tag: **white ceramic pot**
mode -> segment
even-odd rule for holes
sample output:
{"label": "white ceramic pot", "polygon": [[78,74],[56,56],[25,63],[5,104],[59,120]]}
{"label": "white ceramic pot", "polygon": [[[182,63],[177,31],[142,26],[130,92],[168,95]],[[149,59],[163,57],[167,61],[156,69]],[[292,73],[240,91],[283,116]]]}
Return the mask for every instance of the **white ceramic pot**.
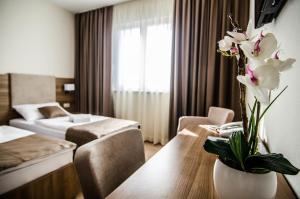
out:
{"label": "white ceramic pot", "polygon": [[264,174],[256,174],[240,171],[232,168],[228,166],[223,163],[218,159],[217,159],[214,166],[214,171],[213,175],[214,181],[214,186],[219,198],[222,199],[270,199],[275,198],[277,187],[277,177],[275,172],[271,172]]}

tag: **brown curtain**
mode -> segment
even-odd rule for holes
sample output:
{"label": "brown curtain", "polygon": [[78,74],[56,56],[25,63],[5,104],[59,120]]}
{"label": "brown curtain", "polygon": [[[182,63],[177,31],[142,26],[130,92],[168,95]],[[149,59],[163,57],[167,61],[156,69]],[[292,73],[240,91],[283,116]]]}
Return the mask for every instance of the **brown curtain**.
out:
{"label": "brown curtain", "polygon": [[111,48],[112,26],[112,7],[107,7],[76,15],[76,68],[75,72],[76,92],[76,100],[77,110],[84,113],[89,113],[109,116],[113,116],[113,110],[111,88]]}
{"label": "brown curtain", "polygon": [[237,73],[236,63],[232,59],[221,57],[217,50],[217,42],[224,37],[227,30],[231,29],[230,23],[227,16],[230,12],[234,17],[241,27],[246,28],[249,16],[249,0],[175,0],[174,7],[174,24],[173,41],[172,64],[171,96],[170,109],[170,138],[175,137],[179,117],[186,115],[206,116],[209,106],[227,107],[234,110],[236,115],[236,119],[240,119],[239,96],[238,83],[236,79]]}

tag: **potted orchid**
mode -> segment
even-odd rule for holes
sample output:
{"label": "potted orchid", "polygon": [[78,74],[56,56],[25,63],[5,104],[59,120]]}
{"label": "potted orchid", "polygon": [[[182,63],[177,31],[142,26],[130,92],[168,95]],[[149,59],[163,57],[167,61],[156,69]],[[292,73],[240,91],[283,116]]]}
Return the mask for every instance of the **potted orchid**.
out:
{"label": "potted orchid", "polygon": [[[243,127],[243,131],[234,132],[228,139],[222,140],[217,139],[215,140],[207,139],[204,145],[204,149],[208,152],[218,155],[214,168],[214,183],[216,191],[220,198],[274,198],[276,194],[277,184],[276,171],[283,174],[296,175],[300,170],[293,166],[282,154],[270,153],[263,153],[258,150],[259,138],[259,125],[263,117],[272,105],[288,87],[286,87],[274,97],[272,97],[272,92],[279,87],[280,79],[280,75],[285,71],[290,69],[295,60],[290,58],[282,61],[279,57],[277,41],[274,34],[261,32],[260,34],[253,34],[252,24],[250,20],[246,32],[243,32],[230,16],[233,31],[228,31],[223,40],[219,41],[219,51],[222,55],[237,59],[238,74],[237,79],[240,84],[240,103],[242,115]],[[248,121],[246,106],[246,88],[253,94],[255,98],[252,106],[248,105],[250,116]]]}

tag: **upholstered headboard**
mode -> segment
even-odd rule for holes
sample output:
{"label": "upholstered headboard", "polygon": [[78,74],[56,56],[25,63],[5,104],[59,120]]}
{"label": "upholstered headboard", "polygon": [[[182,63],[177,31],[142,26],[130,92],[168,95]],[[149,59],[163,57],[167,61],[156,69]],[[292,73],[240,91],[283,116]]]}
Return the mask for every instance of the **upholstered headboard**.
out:
{"label": "upholstered headboard", "polygon": [[41,103],[52,102],[56,101],[56,78],[53,76],[34,75],[22,74],[10,74],[11,97],[11,104],[12,106],[22,104],[30,104]]}

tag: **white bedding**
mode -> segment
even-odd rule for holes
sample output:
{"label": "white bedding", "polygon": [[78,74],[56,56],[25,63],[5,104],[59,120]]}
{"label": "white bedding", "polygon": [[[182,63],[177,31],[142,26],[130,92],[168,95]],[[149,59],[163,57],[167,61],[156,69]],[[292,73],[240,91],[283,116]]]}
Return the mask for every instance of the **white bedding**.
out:
{"label": "white bedding", "polygon": [[88,122],[84,122],[76,123],[71,122],[71,120],[69,116],[65,116],[67,117],[59,117],[48,119],[43,119],[37,120],[34,122],[38,125],[42,125],[41,126],[66,132],[68,128],[75,126],[81,125],[98,121],[100,121],[108,119],[107,117],[99,116],[93,116],[89,117],[92,119]]}
{"label": "white bedding", "polygon": [[[60,168],[72,162],[73,160],[73,151],[75,147],[63,150],[59,152],[46,157],[25,162],[19,166],[8,169],[0,172],[0,195],[21,186],[38,178]],[[7,126],[0,126],[0,132],[2,132],[3,140],[12,140],[28,136],[35,133],[29,131]],[[11,133],[15,136],[9,135]]]}
{"label": "white bedding", "polygon": [[35,123],[35,121],[27,121],[23,119],[19,118],[17,119],[13,119],[9,121],[10,126],[28,130],[36,133],[48,136],[51,136],[62,139],[65,139],[65,131],[52,129],[47,127],[44,127]]}
{"label": "white bedding", "polygon": [[35,134],[34,133],[26,130],[14,128],[15,127],[5,126],[0,126],[0,143],[8,142],[9,141],[20,138],[25,137],[31,135]]}
{"label": "white bedding", "polygon": [[60,117],[48,119],[42,119],[34,121],[27,121],[23,119],[19,118],[20,119],[14,119],[10,120],[10,125],[15,127],[24,129],[41,134],[56,137],[61,139],[65,139],[65,135],[68,128],[73,126],[85,124],[97,121],[99,121],[107,119],[107,117],[92,115],[91,117],[91,121],[89,122],[79,123],[75,123],[71,122],[69,116],[64,117]]}

